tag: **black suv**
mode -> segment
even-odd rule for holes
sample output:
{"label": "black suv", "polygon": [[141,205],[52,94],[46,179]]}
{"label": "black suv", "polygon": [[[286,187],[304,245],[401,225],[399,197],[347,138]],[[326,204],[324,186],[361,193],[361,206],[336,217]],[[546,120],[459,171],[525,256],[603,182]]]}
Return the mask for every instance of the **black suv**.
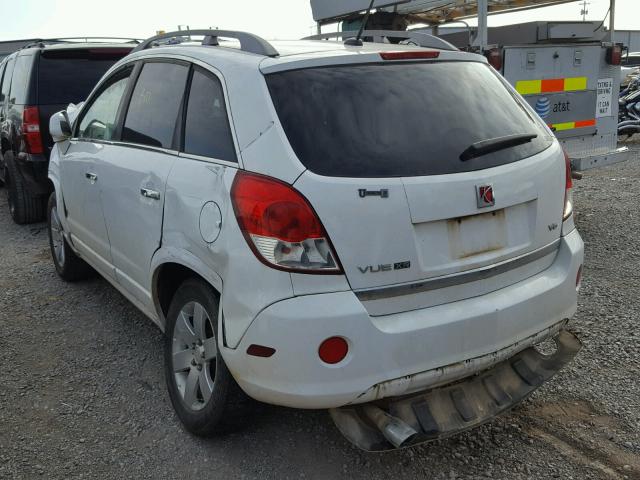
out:
{"label": "black suv", "polygon": [[47,177],[48,163],[53,141],[49,133],[49,119],[52,114],[67,107],[69,103],[77,103],[84,100],[104,73],[117,61],[128,54],[137,43],[134,39],[124,43],[79,42],[75,40],[42,40],[30,44],[5,58],[0,65],[0,185],[6,184],[11,215],[16,224],[30,223],[43,220],[45,212],[45,202],[53,188]]}

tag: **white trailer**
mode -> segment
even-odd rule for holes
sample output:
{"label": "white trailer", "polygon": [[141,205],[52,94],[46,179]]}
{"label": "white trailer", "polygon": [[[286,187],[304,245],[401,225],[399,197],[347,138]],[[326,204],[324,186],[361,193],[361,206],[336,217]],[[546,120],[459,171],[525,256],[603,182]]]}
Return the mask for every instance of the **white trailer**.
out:
{"label": "white trailer", "polygon": [[[373,5],[378,9],[367,23],[366,28],[397,30],[421,23],[431,25],[428,29],[438,34],[438,26],[465,18],[478,16],[478,28],[465,32],[440,36],[458,47],[485,55],[493,66],[515,87],[554,131],[571,158],[574,170],[579,171],[628,160],[629,148],[617,146],[618,95],[620,87],[620,73],[621,47],[612,42],[614,28],[615,0],[611,0],[609,28],[605,29],[601,22],[532,22],[488,29],[486,17],[490,14],[529,9],[566,3],[573,0],[461,0],[454,2],[447,0],[374,0]],[[312,11],[320,33],[322,25],[339,22],[348,29],[356,27],[362,22],[362,12],[371,5],[371,0],[311,0]],[[395,38],[388,32],[387,41],[397,41],[400,37]],[[342,32],[340,36],[344,38],[350,34]]]}

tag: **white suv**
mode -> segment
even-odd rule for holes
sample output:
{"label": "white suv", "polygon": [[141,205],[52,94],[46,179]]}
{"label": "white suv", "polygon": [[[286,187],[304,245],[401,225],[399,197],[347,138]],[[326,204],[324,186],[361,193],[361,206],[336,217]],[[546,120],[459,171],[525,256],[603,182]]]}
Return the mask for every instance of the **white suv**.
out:
{"label": "white suv", "polygon": [[[188,430],[202,436],[214,432],[230,401],[230,388],[236,382],[246,394],[260,401],[299,408],[328,408],[341,431],[362,449],[381,450],[438,438],[478,425],[519,402],[568,362],[579,348],[579,341],[563,327],[576,310],[584,245],[573,223],[569,164],[555,137],[517,93],[478,55],[461,52],[430,36],[422,37],[439,48],[353,42],[301,41],[272,43],[241,32],[191,31],[205,37],[201,44],[157,45],[158,41],[184,32],[149,39],[105,74],[78,113],[61,112],[52,117],[50,127],[56,142],[48,174],[56,189],[49,202],[51,250],[59,276],[72,281],[86,275],[88,263],[166,332],[165,356],[168,390],[177,414]],[[532,346],[555,337],[556,353],[543,356]]]}

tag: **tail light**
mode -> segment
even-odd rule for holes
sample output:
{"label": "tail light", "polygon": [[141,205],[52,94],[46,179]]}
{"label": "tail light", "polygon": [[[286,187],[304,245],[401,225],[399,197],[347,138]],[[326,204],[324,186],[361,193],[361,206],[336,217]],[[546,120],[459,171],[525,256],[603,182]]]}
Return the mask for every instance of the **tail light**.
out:
{"label": "tail light", "polygon": [[571,162],[569,157],[566,151],[564,152],[566,172],[565,183],[565,193],[563,215],[563,221],[570,217],[573,212],[573,191],[572,189],[573,185],[571,171]]}
{"label": "tail light", "polygon": [[615,44],[607,49],[606,56],[606,61],[611,65],[621,65],[622,57],[622,46],[619,44]]}
{"label": "tail light", "polygon": [[277,269],[305,273],[318,273],[333,274],[342,273],[342,269],[326,232],[317,215],[307,200],[290,185],[270,177],[239,171],[236,175],[231,190],[232,205],[239,225],[250,247],[259,260],[267,265]]}
{"label": "tail light", "polygon": [[492,67],[498,71],[501,71],[503,66],[503,54],[502,49],[498,48],[493,48],[485,51],[485,56]]}
{"label": "tail light", "polygon": [[38,107],[30,106],[24,108],[23,115],[23,119],[22,128],[23,136],[27,153],[32,154],[43,154],[43,147],[40,129],[40,123]]}

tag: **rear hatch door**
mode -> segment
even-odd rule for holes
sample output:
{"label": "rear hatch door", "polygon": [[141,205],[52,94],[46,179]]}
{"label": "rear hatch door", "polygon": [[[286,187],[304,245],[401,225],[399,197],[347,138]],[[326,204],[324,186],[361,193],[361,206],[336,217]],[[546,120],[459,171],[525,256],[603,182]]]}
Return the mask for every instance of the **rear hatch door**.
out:
{"label": "rear hatch door", "polygon": [[[298,70],[267,75],[267,81],[281,122],[296,155],[308,169],[294,185],[309,199],[325,225],[352,288],[361,294],[372,314],[380,315],[429,306],[483,293],[476,288],[456,288],[456,275],[498,265],[547,247],[559,238],[564,194],[564,162],[561,150],[539,120],[486,64],[479,62],[434,62],[410,63],[394,62],[385,64],[355,65]],[[527,133],[532,139],[462,161],[461,156],[470,146],[488,140]],[[548,266],[549,258],[507,276],[497,283],[484,282],[484,291],[521,280]],[[397,286],[391,300],[366,302],[368,292]],[[436,295],[422,283],[435,279],[446,280],[438,285],[452,287],[451,295]]]}

